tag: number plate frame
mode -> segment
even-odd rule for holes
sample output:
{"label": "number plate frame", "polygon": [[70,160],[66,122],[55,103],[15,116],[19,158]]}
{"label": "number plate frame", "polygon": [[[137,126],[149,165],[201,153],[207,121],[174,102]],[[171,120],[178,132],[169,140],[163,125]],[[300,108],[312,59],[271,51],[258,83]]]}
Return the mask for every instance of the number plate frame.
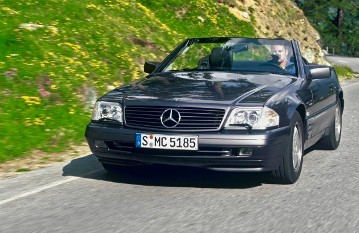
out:
{"label": "number plate frame", "polygon": [[136,133],[136,139],[135,146],[138,148],[149,148],[156,149],[179,150],[191,150],[195,151],[198,150],[198,136],[182,136],[172,135],[158,134]]}

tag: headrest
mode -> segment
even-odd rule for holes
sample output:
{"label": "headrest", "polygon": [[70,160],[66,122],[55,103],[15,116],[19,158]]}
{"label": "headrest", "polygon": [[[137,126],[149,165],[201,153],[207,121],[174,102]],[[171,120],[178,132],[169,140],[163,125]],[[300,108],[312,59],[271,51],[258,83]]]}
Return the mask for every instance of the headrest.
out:
{"label": "headrest", "polygon": [[211,68],[230,68],[232,64],[232,51],[225,48],[219,47],[215,47],[217,48],[213,48],[209,57],[209,63]]}

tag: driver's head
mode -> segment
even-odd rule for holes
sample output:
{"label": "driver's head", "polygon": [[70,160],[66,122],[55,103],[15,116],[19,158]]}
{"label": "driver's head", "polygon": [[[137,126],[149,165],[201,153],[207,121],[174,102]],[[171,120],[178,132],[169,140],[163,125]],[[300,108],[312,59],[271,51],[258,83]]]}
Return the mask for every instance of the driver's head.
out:
{"label": "driver's head", "polygon": [[279,60],[276,61],[279,63],[281,63],[287,59],[288,52],[287,48],[283,45],[272,45],[271,48],[272,57]]}

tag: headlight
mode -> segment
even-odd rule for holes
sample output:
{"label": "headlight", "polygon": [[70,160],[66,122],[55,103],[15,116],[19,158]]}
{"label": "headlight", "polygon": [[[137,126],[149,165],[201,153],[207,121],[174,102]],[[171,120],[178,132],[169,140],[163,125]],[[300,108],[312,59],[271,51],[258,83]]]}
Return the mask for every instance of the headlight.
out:
{"label": "headlight", "polygon": [[117,121],[121,123],[123,122],[122,119],[122,109],[120,104],[112,102],[98,101],[95,105],[93,110],[92,119],[93,120],[104,120]]}
{"label": "headlight", "polygon": [[274,127],[279,125],[279,115],[273,110],[267,107],[249,108],[237,108],[233,109],[230,115],[227,120],[225,127],[227,128],[238,129],[238,127],[246,127],[252,129],[265,129],[270,127]]}

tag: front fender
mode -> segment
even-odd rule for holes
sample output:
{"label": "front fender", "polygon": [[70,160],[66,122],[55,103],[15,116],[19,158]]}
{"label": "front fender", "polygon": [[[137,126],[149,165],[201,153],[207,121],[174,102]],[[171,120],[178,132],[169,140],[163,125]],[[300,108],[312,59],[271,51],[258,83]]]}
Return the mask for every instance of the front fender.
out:
{"label": "front fender", "polygon": [[[279,127],[289,126],[292,118],[295,112],[298,111],[301,116],[303,120],[303,124],[305,125],[306,113],[306,104],[304,100],[301,95],[297,94],[300,87],[300,81],[298,81],[288,86],[272,97],[265,105],[277,112],[280,117],[280,123]],[[310,93],[306,93],[306,95],[308,100],[306,102],[310,102],[311,97],[312,98]]]}

